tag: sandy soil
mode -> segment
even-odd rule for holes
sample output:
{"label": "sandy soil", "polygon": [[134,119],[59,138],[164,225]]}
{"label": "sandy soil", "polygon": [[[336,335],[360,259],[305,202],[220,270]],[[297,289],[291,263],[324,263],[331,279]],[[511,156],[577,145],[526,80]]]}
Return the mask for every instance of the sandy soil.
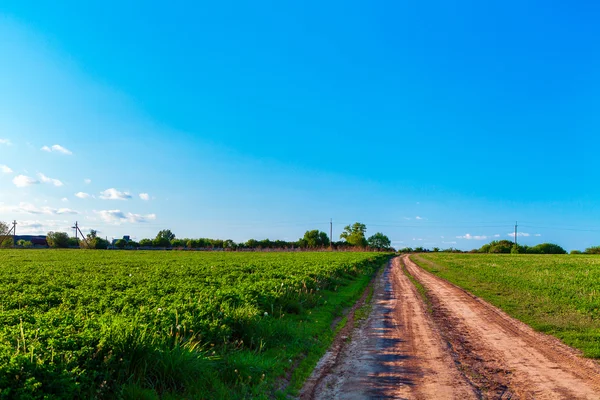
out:
{"label": "sandy soil", "polygon": [[465,366],[466,374],[481,391],[483,396],[487,398],[550,399],[600,399],[600,367],[597,362],[582,358],[577,351],[561,343],[558,339],[535,331],[525,324],[512,318],[492,305],[441,279],[421,269],[406,256],[403,260],[409,272],[427,288],[429,297],[433,303],[435,321],[456,355],[456,360]]}
{"label": "sandy soil", "polygon": [[[458,370],[443,339],[434,326],[432,319],[414,286],[403,272],[400,259],[395,257],[376,279],[374,285],[373,308],[368,319],[347,338],[344,348],[335,348],[326,354],[317,367],[301,394],[301,399],[362,399],[367,398],[390,399],[410,398],[419,399],[467,399],[476,398],[474,390]],[[337,358],[335,365],[330,365],[333,358]]]}
{"label": "sandy soil", "polygon": [[[347,328],[320,362],[301,393],[300,399],[469,399],[473,398],[496,399],[600,399],[600,367],[597,362],[580,357],[578,352],[566,346],[554,338],[537,332],[494,307],[459,288],[421,269],[406,256],[393,259],[374,281],[373,309],[368,319],[357,328]],[[406,270],[427,289],[428,301],[427,305],[406,275]]]}

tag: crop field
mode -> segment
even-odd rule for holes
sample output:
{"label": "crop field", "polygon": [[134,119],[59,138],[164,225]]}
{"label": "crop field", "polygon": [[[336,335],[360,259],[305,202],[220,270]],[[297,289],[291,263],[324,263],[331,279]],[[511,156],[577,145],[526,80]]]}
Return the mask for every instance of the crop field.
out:
{"label": "crop field", "polygon": [[410,257],[425,269],[451,282],[484,299],[538,330],[555,336],[570,346],[580,349],[586,357],[600,358],[600,257],[579,255],[536,255],[427,253]]}
{"label": "crop field", "polygon": [[373,253],[235,253],[51,250],[0,250],[0,399],[25,398],[125,398],[147,399],[170,398],[255,398],[281,396],[298,389],[333,338],[333,320],[361,294],[376,270],[388,260],[389,255]]}

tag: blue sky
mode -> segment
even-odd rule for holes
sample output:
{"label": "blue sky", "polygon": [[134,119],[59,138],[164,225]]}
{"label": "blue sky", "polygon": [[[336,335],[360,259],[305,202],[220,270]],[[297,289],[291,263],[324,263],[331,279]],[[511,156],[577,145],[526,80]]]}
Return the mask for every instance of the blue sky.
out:
{"label": "blue sky", "polygon": [[215,237],[239,241],[262,238],[296,240],[308,229],[328,230],[330,217],[334,222],[334,236],[355,220],[366,223],[369,235],[381,230],[398,246],[476,248],[496,238],[508,238],[518,219],[523,243],[555,242],[570,250],[600,244],[600,187],[597,183],[600,116],[599,5],[550,2],[378,2],[206,2],[90,2],[24,2],[7,0],[0,5],[0,221],[18,220],[20,233],[44,233],[50,230],[66,230],[77,220],[84,230],[94,229],[109,237],[152,237],[162,228],[169,228],[179,237]]}

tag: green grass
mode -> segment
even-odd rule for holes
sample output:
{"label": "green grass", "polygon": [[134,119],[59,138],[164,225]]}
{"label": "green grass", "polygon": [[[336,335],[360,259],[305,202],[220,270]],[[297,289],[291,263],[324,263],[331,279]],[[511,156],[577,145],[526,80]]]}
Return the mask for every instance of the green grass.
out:
{"label": "green grass", "polygon": [[249,253],[145,252],[58,250],[2,250],[0,254],[0,399],[73,398],[171,399],[180,398],[210,399],[269,398],[296,393],[333,338],[332,321],[359,297],[377,269],[388,259],[390,255],[369,253]]}
{"label": "green grass", "polygon": [[415,256],[411,258],[427,270],[463,288],[502,309],[510,315],[526,323],[535,329],[555,336],[570,346],[580,349],[586,357],[600,358],[600,256],[546,255],[468,254],[428,253]]}

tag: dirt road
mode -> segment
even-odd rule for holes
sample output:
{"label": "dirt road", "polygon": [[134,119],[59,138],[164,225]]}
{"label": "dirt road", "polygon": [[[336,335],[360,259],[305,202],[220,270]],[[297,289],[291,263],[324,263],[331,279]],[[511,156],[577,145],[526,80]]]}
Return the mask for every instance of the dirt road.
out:
{"label": "dirt road", "polygon": [[[576,351],[562,344],[555,338],[535,332],[526,325],[511,318],[498,309],[455,286],[421,269],[407,257],[395,258],[375,280],[372,312],[365,322],[345,336],[343,345],[334,346],[318,365],[301,394],[301,399],[362,399],[366,398],[391,399],[469,399],[473,398],[496,399],[600,399],[600,367],[597,362],[581,358]],[[408,277],[407,273],[422,284],[427,294],[427,303]]]}

